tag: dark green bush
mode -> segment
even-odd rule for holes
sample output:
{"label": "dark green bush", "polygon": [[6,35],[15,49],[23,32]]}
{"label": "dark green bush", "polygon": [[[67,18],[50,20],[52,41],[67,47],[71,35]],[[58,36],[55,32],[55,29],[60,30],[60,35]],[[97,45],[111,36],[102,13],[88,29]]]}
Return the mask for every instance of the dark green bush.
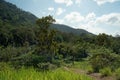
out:
{"label": "dark green bush", "polygon": [[99,71],[101,73],[102,77],[109,76],[113,75],[112,74],[111,68],[107,67],[102,69]]}
{"label": "dark green bush", "polygon": [[120,80],[120,68],[119,68],[118,69],[117,68],[115,72],[116,78],[118,80]]}
{"label": "dark green bush", "polygon": [[94,50],[94,53],[90,59],[90,62],[94,71],[95,72],[99,72],[99,70],[105,68],[105,67],[109,67],[113,70],[118,67],[120,66],[119,64],[120,60],[119,55],[117,55],[113,53],[108,49],[104,48],[102,48]]}
{"label": "dark green bush", "polygon": [[0,62],[0,71],[4,71],[9,70],[10,66],[6,63],[4,62]]}
{"label": "dark green bush", "polygon": [[52,64],[48,62],[46,63],[39,63],[38,65],[38,69],[41,70],[51,70],[57,68],[55,67],[57,66]]}
{"label": "dark green bush", "polygon": [[13,60],[15,58],[27,53],[31,50],[30,49],[26,47],[15,47],[9,46],[5,48],[1,48],[0,51],[0,61],[8,62],[9,61]]}

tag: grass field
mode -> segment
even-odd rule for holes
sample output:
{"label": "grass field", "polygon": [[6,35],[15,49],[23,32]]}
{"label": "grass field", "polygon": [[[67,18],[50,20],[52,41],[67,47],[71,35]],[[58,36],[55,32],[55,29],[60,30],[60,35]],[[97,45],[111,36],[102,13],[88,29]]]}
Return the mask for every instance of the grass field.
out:
{"label": "grass field", "polygon": [[79,62],[74,62],[74,66],[73,64],[72,68],[75,68],[88,71],[89,69],[90,71],[92,67],[91,66],[88,61],[83,61]]}
{"label": "grass field", "polygon": [[0,80],[93,80],[93,79],[86,75],[73,73],[74,72],[63,70],[65,69],[60,68],[53,71],[49,71],[41,72],[39,70],[39,72],[35,70],[32,68],[27,69],[23,68],[22,68],[18,70],[14,70],[9,68],[10,69],[2,70],[0,72]]}

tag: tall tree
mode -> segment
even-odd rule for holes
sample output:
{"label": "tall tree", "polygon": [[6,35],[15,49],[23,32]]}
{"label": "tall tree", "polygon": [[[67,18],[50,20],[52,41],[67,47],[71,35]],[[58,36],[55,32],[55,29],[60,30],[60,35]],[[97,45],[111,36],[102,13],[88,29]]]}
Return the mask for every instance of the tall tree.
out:
{"label": "tall tree", "polygon": [[51,58],[53,58],[54,53],[55,55],[56,47],[56,43],[54,39],[56,32],[53,30],[49,29],[50,25],[55,22],[55,18],[54,20],[53,17],[49,15],[50,16],[42,17],[42,18],[37,20],[36,22],[39,27],[38,36],[37,34],[38,38],[37,41],[38,39],[38,45],[37,50],[38,54],[49,55],[51,60]]}
{"label": "tall tree", "polygon": [[100,46],[110,47],[111,45],[110,36],[109,36],[104,33],[100,34],[96,37],[96,44]]}

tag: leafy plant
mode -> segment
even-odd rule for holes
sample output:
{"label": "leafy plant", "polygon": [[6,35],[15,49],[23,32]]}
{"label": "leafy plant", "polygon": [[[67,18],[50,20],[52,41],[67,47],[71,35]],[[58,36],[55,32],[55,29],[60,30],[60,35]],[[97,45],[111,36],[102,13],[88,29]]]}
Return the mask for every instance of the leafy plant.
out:
{"label": "leafy plant", "polygon": [[120,68],[116,69],[115,73],[117,80],[120,80]]}
{"label": "leafy plant", "polygon": [[102,75],[102,77],[109,76],[113,75],[112,74],[111,68],[107,67],[105,68],[104,68],[99,71]]}

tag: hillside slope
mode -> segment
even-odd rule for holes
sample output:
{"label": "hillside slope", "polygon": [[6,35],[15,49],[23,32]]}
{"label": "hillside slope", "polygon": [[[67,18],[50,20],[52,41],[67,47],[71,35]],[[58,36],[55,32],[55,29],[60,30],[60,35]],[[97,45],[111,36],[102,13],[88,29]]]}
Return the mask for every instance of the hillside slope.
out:
{"label": "hillside slope", "polygon": [[[29,27],[36,26],[36,25],[35,23],[38,18],[34,15],[29,12],[24,11],[19,8],[15,5],[14,5],[11,3],[7,2],[4,0],[0,0],[0,26],[17,27],[22,26]],[[86,34],[92,34],[87,31],[82,29],[76,29],[69,27],[71,26],[56,24],[52,24],[51,27],[55,29],[56,29],[61,32],[72,33],[76,35],[77,33],[77,35]]]}
{"label": "hillside slope", "polygon": [[5,25],[20,26],[24,26],[28,25],[26,26],[30,25],[28,26],[35,24],[35,22],[37,18],[37,17],[30,13],[22,10],[19,8],[18,8],[14,5],[10,3],[3,0],[0,0],[0,23],[1,25]]}
{"label": "hillside slope", "polygon": [[72,33],[77,35],[81,35],[86,34],[93,35],[93,34],[83,29],[75,29],[69,26],[61,24],[52,24],[51,27],[59,31],[68,33]]}

